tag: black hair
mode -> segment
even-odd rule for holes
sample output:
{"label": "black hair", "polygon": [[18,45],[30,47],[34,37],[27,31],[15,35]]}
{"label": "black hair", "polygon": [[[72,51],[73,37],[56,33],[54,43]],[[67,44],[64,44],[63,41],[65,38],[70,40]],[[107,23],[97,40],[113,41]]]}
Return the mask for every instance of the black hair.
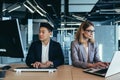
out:
{"label": "black hair", "polygon": [[40,27],[44,27],[48,29],[48,30],[52,32],[53,28],[49,23],[45,22],[41,22],[40,25]]}

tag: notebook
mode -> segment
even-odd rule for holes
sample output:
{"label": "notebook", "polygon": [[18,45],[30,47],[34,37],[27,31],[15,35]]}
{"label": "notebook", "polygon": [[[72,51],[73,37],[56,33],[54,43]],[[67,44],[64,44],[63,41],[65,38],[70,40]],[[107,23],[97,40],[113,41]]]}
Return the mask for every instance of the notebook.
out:
{"label": "notebook", "polygon": [[[117,79],[114,79],[113,76],[115,76],[118,75],[119,76],[119,79],[118,80],[120,80],[120,59],[119,58],[120,58],[120,51],[117,51],[114,54],[113,58],[112,58],[112,60],[109,66],[109,67],[106,68],[89,68],[89,69],[86,69],[82,71],[86,72],[86,73],[94,74],[94,75],[102,76],[102,77],[105,77],[106,80],[117,80]],[[109,79],[108,78],[109,78]],[[111,79],[110,79],[111,78]],[[113,78],[113,79],[112,78]]]}

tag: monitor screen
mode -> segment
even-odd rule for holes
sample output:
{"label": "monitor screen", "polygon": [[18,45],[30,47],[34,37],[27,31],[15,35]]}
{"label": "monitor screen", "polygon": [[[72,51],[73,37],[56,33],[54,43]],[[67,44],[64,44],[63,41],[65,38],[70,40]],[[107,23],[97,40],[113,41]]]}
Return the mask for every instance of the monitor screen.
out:
{"label": "monitor screen", "polygon": [[13,19],[15,20],[10,20],[0,21],[0,56],[10,57],[19,58],[24,58],[24,54],[22,41],[20,31],[19,22],[18,24],[18,19]]}

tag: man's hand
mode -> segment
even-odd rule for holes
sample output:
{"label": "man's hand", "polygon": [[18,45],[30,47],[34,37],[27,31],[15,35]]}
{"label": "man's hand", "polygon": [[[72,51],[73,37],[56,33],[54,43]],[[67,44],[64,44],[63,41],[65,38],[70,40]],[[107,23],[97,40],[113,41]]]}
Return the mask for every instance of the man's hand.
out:
{"label": "man's hand", "polygon": [[49,67],[54,64],[52,63],[54,62],[48,61],[44,63],[38,62],[32,63],[31,65],[36,68],[41,68],[39,67],[44,68]]}
{"label": "man's hand", "polygon": [[43,64],[41,62],[37,62],[36,60],[36,62],[31,64],[33,67],[38,68]]}
{"label": "man's hand", "polygon": [[54,62],[49,61],[46,62],[41,65],[41,67],[49,67],[54,64],[52,63]]}
{"label": "man's hand", "polygon": [[53,64],[53,62],[49,61],[48,60],[45,64],[48,66],[54,65]]}

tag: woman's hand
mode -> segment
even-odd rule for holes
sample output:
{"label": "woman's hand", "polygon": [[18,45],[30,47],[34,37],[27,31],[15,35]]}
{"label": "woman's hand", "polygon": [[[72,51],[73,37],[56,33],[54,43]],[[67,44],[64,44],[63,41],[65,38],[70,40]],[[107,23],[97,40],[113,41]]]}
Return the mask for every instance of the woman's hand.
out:
{"label": "woman's hand", "polygon": [[88,66],[86,67],[91,68],[98,68],[105,67],[109,66],[109,63],[105,62],[96,62],[98,63],[95,63],[91,64],[93,63],[88,63]]}

